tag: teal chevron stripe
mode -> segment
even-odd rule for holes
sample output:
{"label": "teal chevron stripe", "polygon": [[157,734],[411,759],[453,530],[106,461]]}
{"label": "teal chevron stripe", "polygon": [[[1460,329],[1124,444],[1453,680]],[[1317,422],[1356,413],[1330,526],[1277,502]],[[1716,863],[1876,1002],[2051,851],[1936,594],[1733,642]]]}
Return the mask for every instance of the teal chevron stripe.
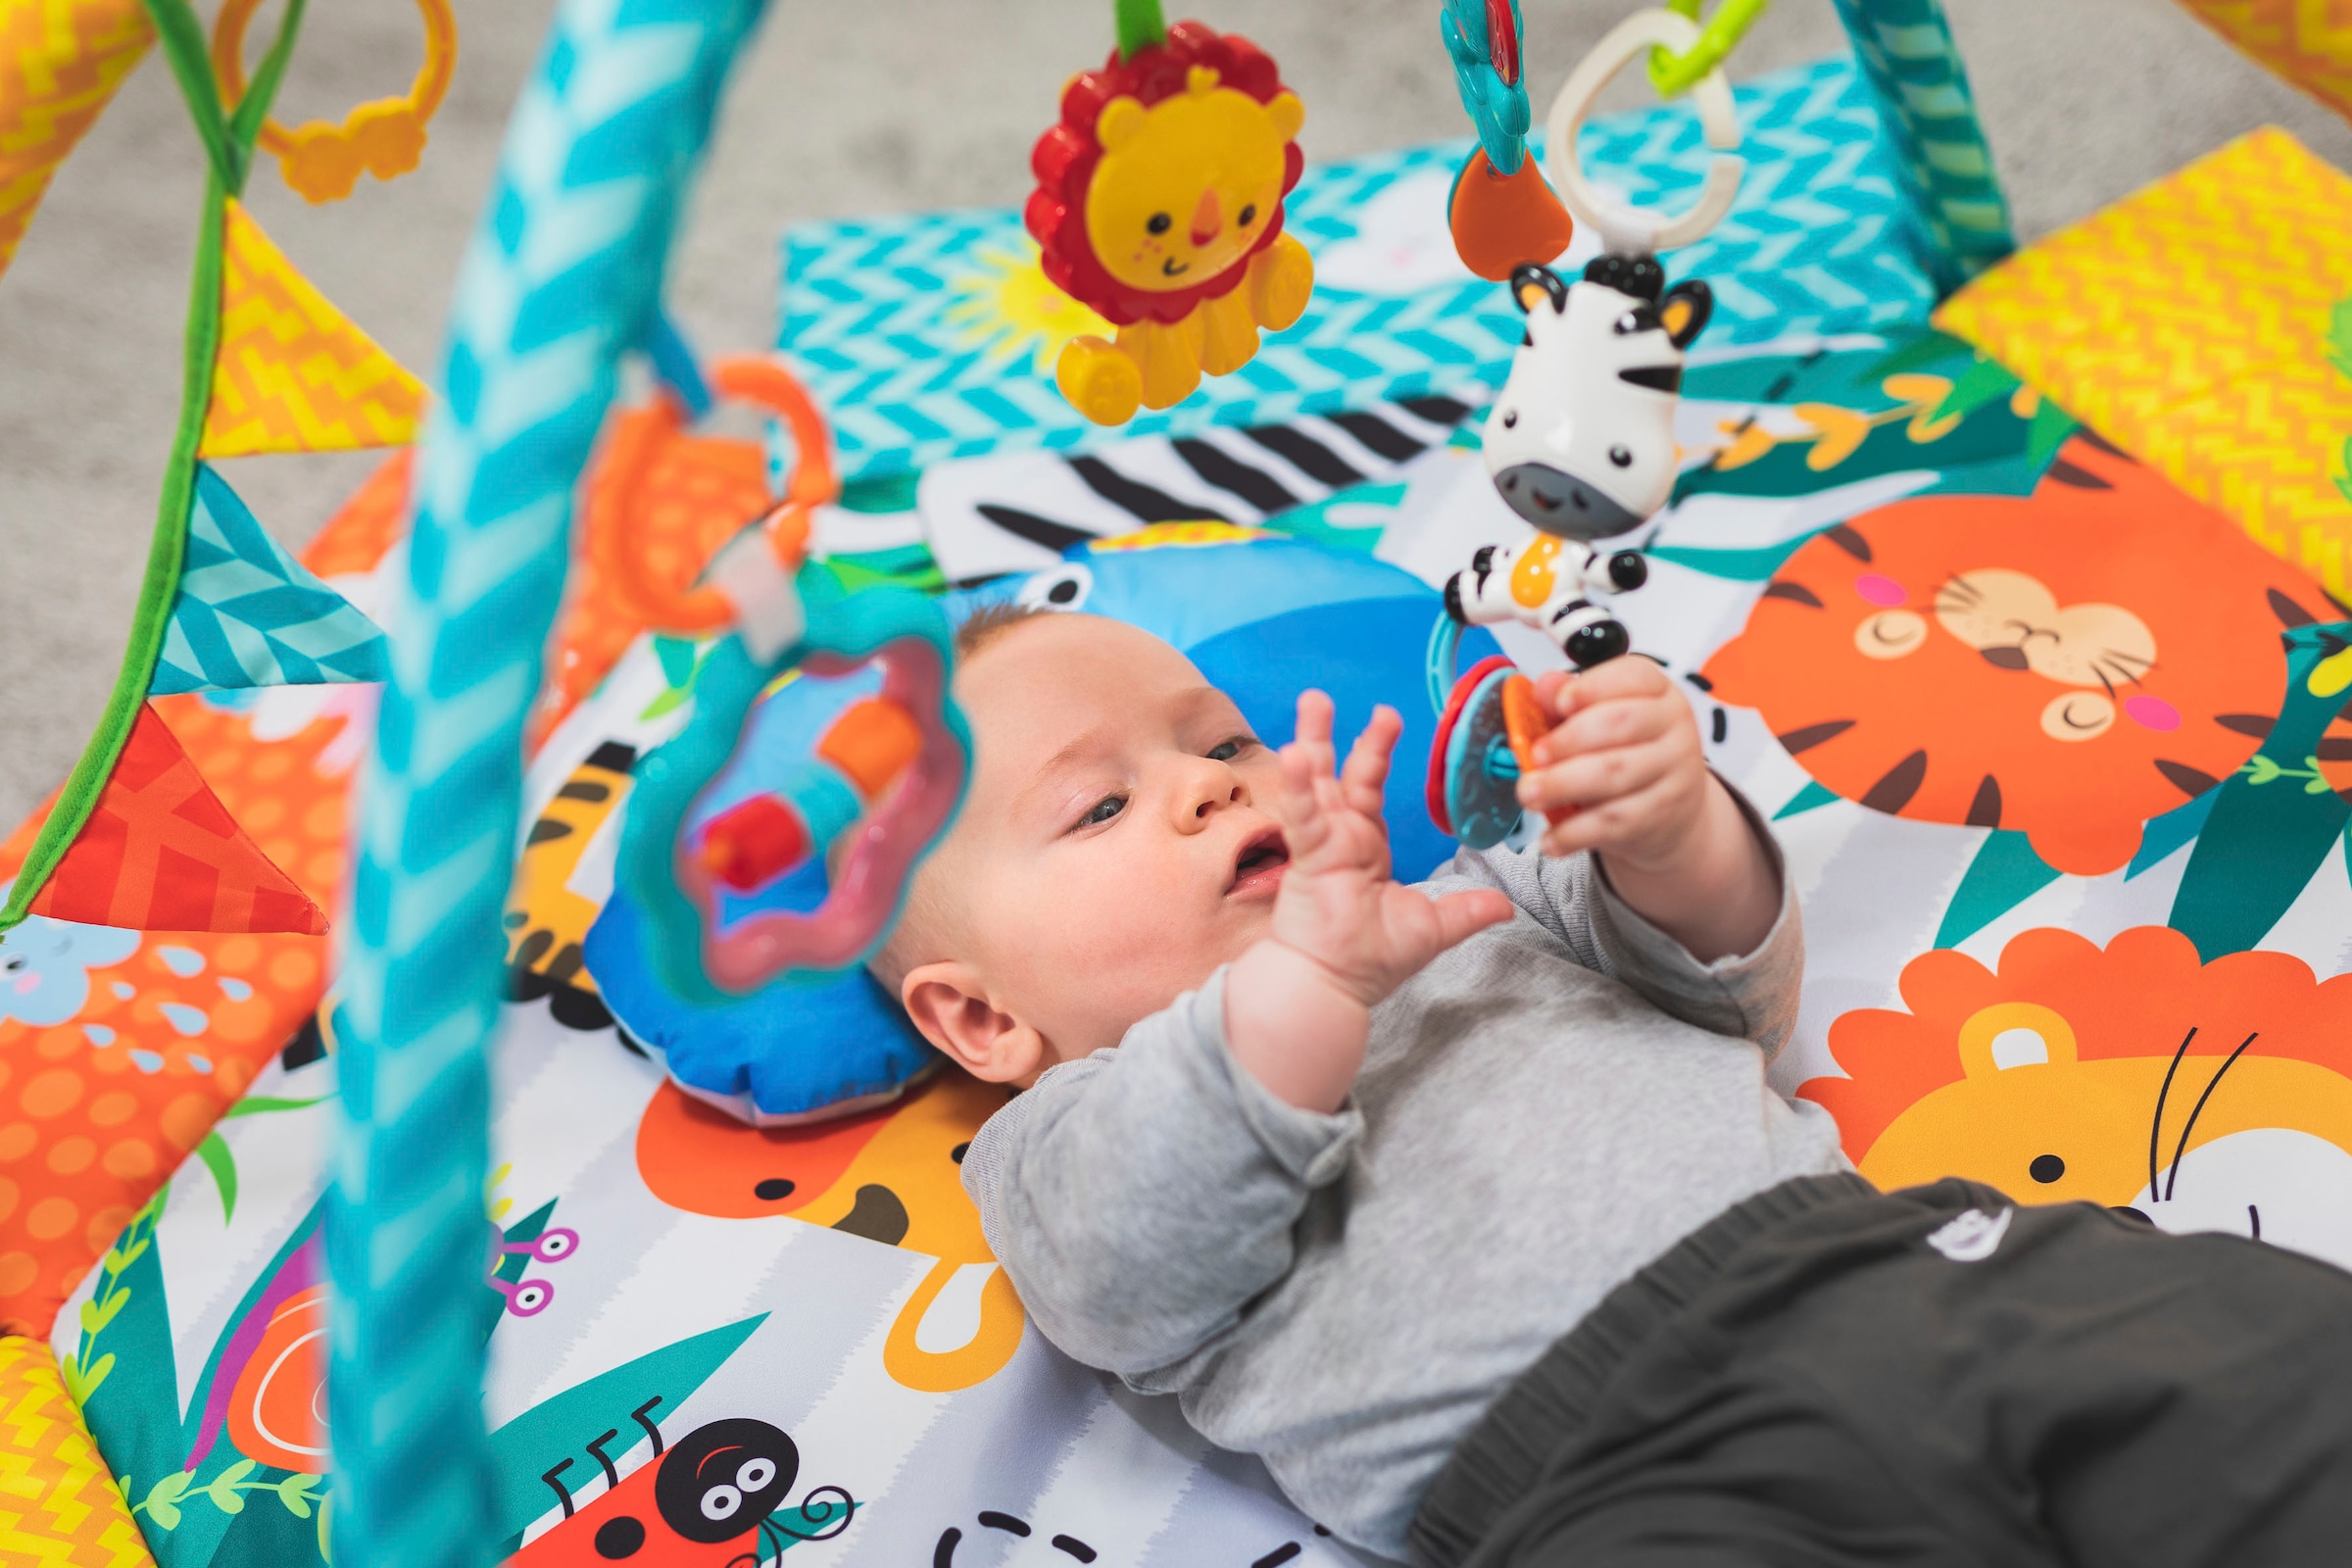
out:
{"label": "teal chevron stripe", "polygon": [[[989,310],[991,280],[1029,246],[1015,211],[982,209],[800,226],[785,235],[782,343],[834,416],[837,446],[848,477],[883,476],[1009,446],[1068,447],[1106,438],[1068,408],[1013,325]],[[1717,291],[1708,346],[1758,342],[1788,334],[1860,332],[1923,318],[1937,297],[1911,232],[1903,176],[1883,135],[1871,88],[1848,58],[1767,74],[1737,88],[1750,168],[1739,203],[1713,234],[1666,259],[1673,276],[1704,276]],[[1288,203],[1286,225],[1314,251],[1325,272],[1304,317],[1233,376],[1212,379],[1177,409],[1143,414],[1114,436],[1185,433],[1207,425],[1267,423],[1398,396],[1470,392],[1499,383],[1522,331],[1500,289],[1459,274],[1396,295],[1338,287],[1332,263],[1350,242],[1403,240],[1448,252],[1444,197],[1468,140],[1309,170]],[[1702,182],[1710,155],[1688,104],[1599,119],[1585,129],[1581,151],[1597,175],[1642,203],[1687,204]]]}
{"label": "teal chevron stripe", "polygon": [[332,1558],[339,1568],[487,1568],[496,1551],[495,1475],[479,1407],[484,1345],[475,1316],[449,1307],[478,1296],[484,1268],[489,1041],[500,1017],[505,946],[499,923],[516,845],[524,721],[564,583],[572,494],[616,385],[617,361],[653,323],[667,247],[731,58],[761,10],[761,0],[562,0],[538,69],[512,116],[497,176],[460,275],[439,399],[428,422],[391,671],[367,770],[348,915],[339,1134],[324,1234],[335,1303],[328,1396],[336,1443]]}
{"label": "teal chevron stripe", "polygon": [[265,530],[233,490],[209,465],[197,464],[182,577],[149,695],[290,685],[381,681],[389,674],[385,635],[372,621],[295,560]]}
{"label": "teal chevron stripe", "polygon": [[2015,249],[2009,215],[1958,49],[1938,0],[1835,0],[1893,148],[1911,211],[1913,238],[1940,295],[1948,293]]}

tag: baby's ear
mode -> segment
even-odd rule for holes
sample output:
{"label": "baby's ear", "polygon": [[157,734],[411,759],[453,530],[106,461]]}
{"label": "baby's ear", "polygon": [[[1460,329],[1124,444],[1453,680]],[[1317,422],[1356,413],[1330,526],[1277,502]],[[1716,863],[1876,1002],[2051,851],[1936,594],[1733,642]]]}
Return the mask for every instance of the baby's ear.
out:
{"label": "baby's ear", "polygon": [[940,960],[910,969],[902,983],[901,1000],[916,1029],[934,1046],[974,1076],[986,1082],[1022,1083],[1050,1064],[1045,1040],[1037,1031],[992,1005],[976,973],[963,963]]}

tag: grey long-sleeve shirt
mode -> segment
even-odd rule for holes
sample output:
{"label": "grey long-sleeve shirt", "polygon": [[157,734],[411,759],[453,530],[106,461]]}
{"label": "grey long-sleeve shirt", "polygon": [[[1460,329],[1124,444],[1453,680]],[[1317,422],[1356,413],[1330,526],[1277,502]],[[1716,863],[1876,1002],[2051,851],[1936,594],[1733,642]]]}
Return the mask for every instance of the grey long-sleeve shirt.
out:
{"label": "grey long-sleeve shirt", "polygon": [[1834,1123],[1819,1106],[1783,1100],[1763,1078],[1795,1014],[1803,944],[1792,895],[1755,953],[1704,965],[1619,901],[1589,858],[1465,852],[1424,891],[1499,887],[1519,913],[1442,956],[1374,1010],[1367,1054],[1348,1106],[1328,1116],[1284,1104],[1233,1060],[1223,1031],[1225,971],[1130,1030],[1119,1048],[1055,1067],[982,1127],[961,1167],[991,1245],[1044,1334],[1069,1354],[1150,1393],[1176,1393],[1191,1424],[1219,1446],[1259,1454],[1296,1504],[1346,1540],[1399,1557],[1412,1515],[1451,1450],[1508,1385],[1616,1286],[1722,1209],[1786,1178],[1845,1168]]}

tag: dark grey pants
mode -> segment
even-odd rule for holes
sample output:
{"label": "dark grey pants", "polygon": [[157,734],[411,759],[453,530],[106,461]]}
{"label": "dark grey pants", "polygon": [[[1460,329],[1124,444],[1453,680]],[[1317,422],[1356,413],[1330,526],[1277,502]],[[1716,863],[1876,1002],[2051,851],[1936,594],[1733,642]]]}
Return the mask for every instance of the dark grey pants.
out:
{"label": "dark grey pants", "polygon": [[1845,1564],[2086,1568],[2352,1564],[2352,1275],[2299,1255],[2230,1236],[2172,1237],[2091,1205],[2017,1206],[1991,1189],[1956,1180],[1884,1196],[1854,1176],[1791,1181],[1727,1211],[1618,1290],[1506,1393],[1443,1471],[1412,1530],[1415,1559],[1437,1568],[1829,1568]]}

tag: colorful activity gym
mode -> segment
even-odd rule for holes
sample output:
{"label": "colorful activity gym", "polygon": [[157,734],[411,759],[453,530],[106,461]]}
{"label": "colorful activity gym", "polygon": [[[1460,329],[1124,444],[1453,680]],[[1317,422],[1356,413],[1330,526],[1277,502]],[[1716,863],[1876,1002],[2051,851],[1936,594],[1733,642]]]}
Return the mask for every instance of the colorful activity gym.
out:
{"label": "colorful activity gym", "polygon": [[[1150,0],[1102,0],[1036,103],[1021,204],[800,221],[735,266],[780,284],[773,342],[697,343],[668,304],[681,230],[755,33],[803,24],[760,0],[558,0],[454,275],[415,279],[446,318],[436,361],[401,364],[248,205],[272,181],[326,214],[453,152],[437,118],[465,71],[467,7],[408,0],[379,98],[295,124],[277,107],[343,8],[287,0],[0,0],[0,280],[132,73],[169,75],[201,174],[151,199],[199,214],[179,359],[145,371],[179,394],[118,672],[72,769],[0,850],[0,1563],[84,1568],[797,1563],[1243,1568],[1370,1563],[1292,1508],[1262,1470],[1048,1344],[990,1253],[957,1162],[1004,1093],[946,1065],[864,968],[965,796],[973,739],[952,694],[955,624],[992,603],[1116,616],[1167,638],[1279,741],[1301,686],[1329,689],[1348,733],[1383,702],[1406,718],[1385,810],[1400,878],[1517,834],[1532,674],[1647,656],[1686,691],[1714,769],[1769,815],[1806,912],[1804,1010],[1773,1084],[1833,1113],[1853,1164],[1883,1188],[1963,1174],[2030,1201],[2094,1200],[2175,1231],[2230,1231],[2352,1266],[2352,181],[2283,128],[2258,128],[2023,245],[1942,0],[1834,0],[1840,49],[1758,73],[1741,60],[1769,0],[1623,0],[1571,71],[1537,69],[1540,8],[1513,0],[1424,0],[1414,46],[1459,96],[1450,138],[1326,163],[1300,149],[1317,105],[1270,47]],[[2314,0],[2177,0],[2207,43],[2352,118],[2352,8]],[[373,465],[299,552],[238,491],[249,463],[360,452]],[[1506,380],[1596,431],[1529,487],[1494,406]],[[72,551],[71,519],[9,519],[9,552]],[[719,1503],[693,1477],[718,1451],[750,1453]]]}

